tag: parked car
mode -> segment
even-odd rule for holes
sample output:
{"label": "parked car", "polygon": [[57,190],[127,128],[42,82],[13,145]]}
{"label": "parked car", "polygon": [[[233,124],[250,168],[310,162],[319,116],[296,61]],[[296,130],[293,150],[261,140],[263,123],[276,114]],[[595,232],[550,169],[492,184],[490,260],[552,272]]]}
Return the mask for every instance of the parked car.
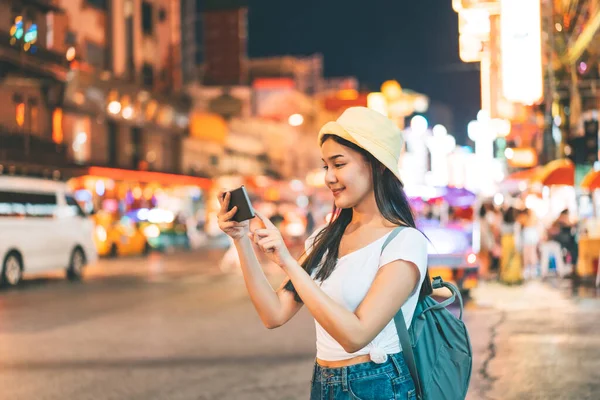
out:
{"label": "parked car", "polygon": [[135,255],[144,255],[149,253],[150,247],[146,236],[138,223],[128,217],[124,217],[116,219],[111,215],[100,210],[93,218],[96,222],[95,233],[95,240],[98,250],[99,255],[113,257]]}
{"label": "parked car", "polygon": [[93,240],[94,224],[90,217],[83,211],[69,191],[65,183],[43,179],[9,176],[0,176],[0,283],[6,286],[16,286],[22,280],[24,273],[48,271],[64,269],[68,278],[75,281],[81,278],[85,265],[97,261],[97,251]]}

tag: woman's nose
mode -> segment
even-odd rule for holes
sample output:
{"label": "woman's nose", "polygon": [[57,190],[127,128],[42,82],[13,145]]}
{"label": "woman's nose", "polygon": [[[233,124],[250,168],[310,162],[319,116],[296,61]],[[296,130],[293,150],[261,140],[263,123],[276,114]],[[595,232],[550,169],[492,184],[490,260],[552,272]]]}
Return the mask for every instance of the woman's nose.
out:
{"label": "woman's nose", "polygon": [[325,182],[328,183],[333,183],[337,182],[337,179],[333,170],[334,169],[328,169],[325,175]]}

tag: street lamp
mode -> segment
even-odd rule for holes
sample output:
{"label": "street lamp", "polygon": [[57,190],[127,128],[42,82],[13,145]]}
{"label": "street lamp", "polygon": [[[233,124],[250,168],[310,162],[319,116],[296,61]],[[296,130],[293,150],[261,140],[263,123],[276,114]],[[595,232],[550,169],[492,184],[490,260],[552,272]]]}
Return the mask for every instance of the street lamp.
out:
{"label": "street lamp", "polygon": [[426,118],[420,115],[416,115],[411,119],[410,124],[411,130],[416,133],[424,133],[427,131],[428,127],[428,122]]}
{"label": "street lamp", "polygon": [[492,128],[491,119],[490,121],[489,114],[484,110],[480,110],[477,116],[477,120],[468,123],[468,137],[475,142],[475,153],[478,158],[485,162],[493,161],[494,155],[493,147],[497,134]]}
{"label": "street lamp", "polygon": [[426,143],[431,155],[431,174],[434,185],[444,186],[448,184],[449,180],[448,169],[448,156],[453,152],[456,147],[456,142],[454,137],[448,134],[447,129],[442,125],[438,124],[433,127],[433,135],[426,138]]}
{"label": "street lamp", "polygon": [[301,126],[304,122],[304,117],[300,114],[293,114],[288,118],[288,122],[290,126],[296,127]]}

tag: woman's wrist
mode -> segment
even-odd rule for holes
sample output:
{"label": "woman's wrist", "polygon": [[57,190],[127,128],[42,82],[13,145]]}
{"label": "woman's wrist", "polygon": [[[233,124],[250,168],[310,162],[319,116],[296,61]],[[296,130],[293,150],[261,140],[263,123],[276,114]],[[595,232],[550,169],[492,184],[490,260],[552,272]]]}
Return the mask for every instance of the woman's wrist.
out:
{"label": "woman's wrist", "polygon": [[283,260],[280,266],[286,273],[291,270],[295,268],[302,268],[298,262],[297,260],[290,256],[289,259]]}
{"label": "woman's wrist", "polygon": [[250,239],[245,233],[244,235],[238,238],[235,238],[233,239],[234,243],[242,243],[246,241],[250,241]]}

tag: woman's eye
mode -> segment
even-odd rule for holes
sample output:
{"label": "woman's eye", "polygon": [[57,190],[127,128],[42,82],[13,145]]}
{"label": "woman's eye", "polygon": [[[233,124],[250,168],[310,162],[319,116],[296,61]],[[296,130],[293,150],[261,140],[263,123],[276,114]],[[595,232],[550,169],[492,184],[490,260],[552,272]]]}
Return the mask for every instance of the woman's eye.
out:
{"label": "woman's eye", "polygon": [[328,168],[326,165],[321,167],[323,168],[321,169],[327,170]]}
{"label": "woman's eye", "polygon": [[346,164],[336,164],[335,166],[336,168],[340,168],[344,166]]}

